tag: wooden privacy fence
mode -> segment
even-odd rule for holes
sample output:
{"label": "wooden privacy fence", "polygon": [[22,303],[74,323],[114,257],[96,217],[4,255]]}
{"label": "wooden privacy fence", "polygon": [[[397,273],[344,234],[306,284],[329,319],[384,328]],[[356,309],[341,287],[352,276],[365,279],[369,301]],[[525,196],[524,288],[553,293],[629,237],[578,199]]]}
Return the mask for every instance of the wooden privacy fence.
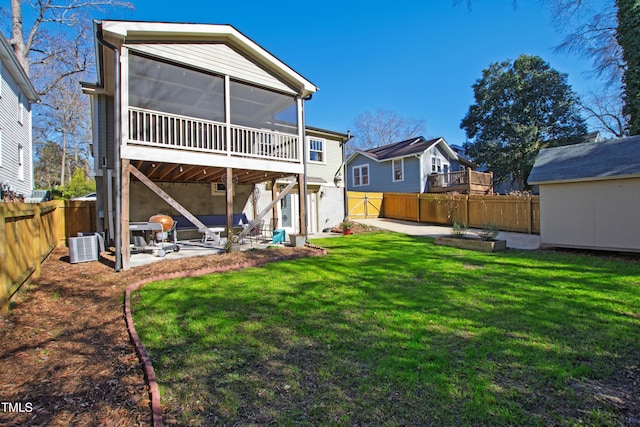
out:
{"label": "wooden privacy fence", "polygon": [[430,223],[451,225],[455,222],[474,228],[481,228],[488,225],[496,226],[499,230],[538,234],[540,230],[540,205],[538,196],[461,195],[402,193],[384,193],[383,200],[384,217],[388,218]]}
{"label": "wooden privacy fence", "polygon": [[51,201],[38,204],[12,203],[0,203],[0,313],[5,315],[8,311],[9,300],[23,284],[40,275],[41,264],[56,246],[65,246],[68,237],[76,236],[78,232],[91,232],[96,230],[95,202],[57,201]]}
{"label": "wooden privacy fence", "polygon": [[376,218],[381,217],[383,201],[383,193],[359,192],[350,191],[347,193],[348,197],[348,217],[352,219]]}

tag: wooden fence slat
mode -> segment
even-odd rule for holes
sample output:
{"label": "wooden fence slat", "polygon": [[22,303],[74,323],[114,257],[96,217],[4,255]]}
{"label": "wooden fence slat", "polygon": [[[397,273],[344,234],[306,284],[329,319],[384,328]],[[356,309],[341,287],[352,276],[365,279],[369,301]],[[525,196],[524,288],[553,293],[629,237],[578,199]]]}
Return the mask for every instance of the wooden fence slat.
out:
{"label": "wooden fence slat", "polygon": [[79,232],[91,232],[96,230],[95,202],[50,201],[37,204],[15,203],[0,203],[0,314],[7,314],[10,300],[23,284],[40,275],[41,264],[57,245],[65,245],[68,237],[75,236]]}
{"label": "wooden fence slat", "polygon": [[[383,200],[384,217],[388,218],[447,225],[451,225],[455,222],[474,228],[481,228],[492,225],[503,231],[512,231],[533,234],[540,234],[540,215],[539,196],[530,196],[524,197],[518,196],[439,194],[395,193],[383,193]],[[349,198],[353,197],[350,191]]]}

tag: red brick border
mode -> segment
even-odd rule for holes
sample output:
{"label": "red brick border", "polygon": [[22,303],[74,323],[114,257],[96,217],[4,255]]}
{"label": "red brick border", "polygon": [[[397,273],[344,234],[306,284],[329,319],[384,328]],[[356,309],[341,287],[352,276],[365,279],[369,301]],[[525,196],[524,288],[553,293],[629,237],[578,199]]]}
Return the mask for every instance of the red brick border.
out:
{"label": "red brick border", "polygon": [[[133,345],[142,365],[144,375],[149,387],[149,392],[151,400],[151,408],[152,422],[154,427],[158,427],[163,426],[163,420],[159,389],[154,370],[149,356],[136,331],[131,312],[131,306],[130,297],[132,292],[152,282],[179,278],[196,277],[216,273],[234,270],[238,270],[250,267],[257,267],[265,265],[271,262],[288,260],[300,258],[302,256],[292,255],[278,257],[275,259],[267,261],[261,260],[249,261],[241,263],[222,266],[209,267],[196,270],[174,272],[160,275],[144,279],[128,285],[125,291],[124,311],[127,328]],[[322,251],[322,255],[327,255],[327,250],[318,246],[307,243],[306,246]]]}

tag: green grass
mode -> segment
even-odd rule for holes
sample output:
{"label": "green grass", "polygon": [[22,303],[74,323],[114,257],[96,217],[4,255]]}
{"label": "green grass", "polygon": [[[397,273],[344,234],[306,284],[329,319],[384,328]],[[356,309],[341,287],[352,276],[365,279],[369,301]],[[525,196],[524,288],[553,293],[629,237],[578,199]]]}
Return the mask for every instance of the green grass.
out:
{"label": "green grass", "polygon": [[636,365],[640,344],[640,263],[566,253],[513,251],[485,254],[432,245],[434,240],[391,233],[377,233],[313,241],[329,249],[328,256],[276,263],[244,271],[150,284],[134,295],[134,316],[138,331],[154,362],[167,418],[183,425],[237,424],[317,425],[576,425],[624,425],[624,413],[593,391],[591,385],[612,386],[619,383],[622,370]]}

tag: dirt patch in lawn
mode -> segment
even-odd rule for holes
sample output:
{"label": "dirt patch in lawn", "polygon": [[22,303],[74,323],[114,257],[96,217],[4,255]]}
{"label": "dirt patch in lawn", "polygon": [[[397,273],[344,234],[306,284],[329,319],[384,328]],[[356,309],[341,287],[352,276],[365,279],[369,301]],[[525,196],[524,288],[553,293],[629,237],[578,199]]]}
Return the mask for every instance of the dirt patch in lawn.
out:
{"label": "dirt patch in lawn", "polygon": [[0,381],[0,425],[115,425],[120,426],[149,425],[151,421],[148,392],[140,365],[127,333],[123,311],[123,296],[126,285],[157,275],[173,272],[242,264],[250,261],[269,262],[284,258],[314,256],[322,252],[308,247],[302,248],[279,247],[269,249],[173,260],[168,259],[115,274],[113,267],[113,257],[107,256],[100,261],[77,264],[69,264],[68,248],[56,248],[43,265],[41,277],[24,287],[12,301],[10,315],[0,319],[0,353],[2,357]]}

